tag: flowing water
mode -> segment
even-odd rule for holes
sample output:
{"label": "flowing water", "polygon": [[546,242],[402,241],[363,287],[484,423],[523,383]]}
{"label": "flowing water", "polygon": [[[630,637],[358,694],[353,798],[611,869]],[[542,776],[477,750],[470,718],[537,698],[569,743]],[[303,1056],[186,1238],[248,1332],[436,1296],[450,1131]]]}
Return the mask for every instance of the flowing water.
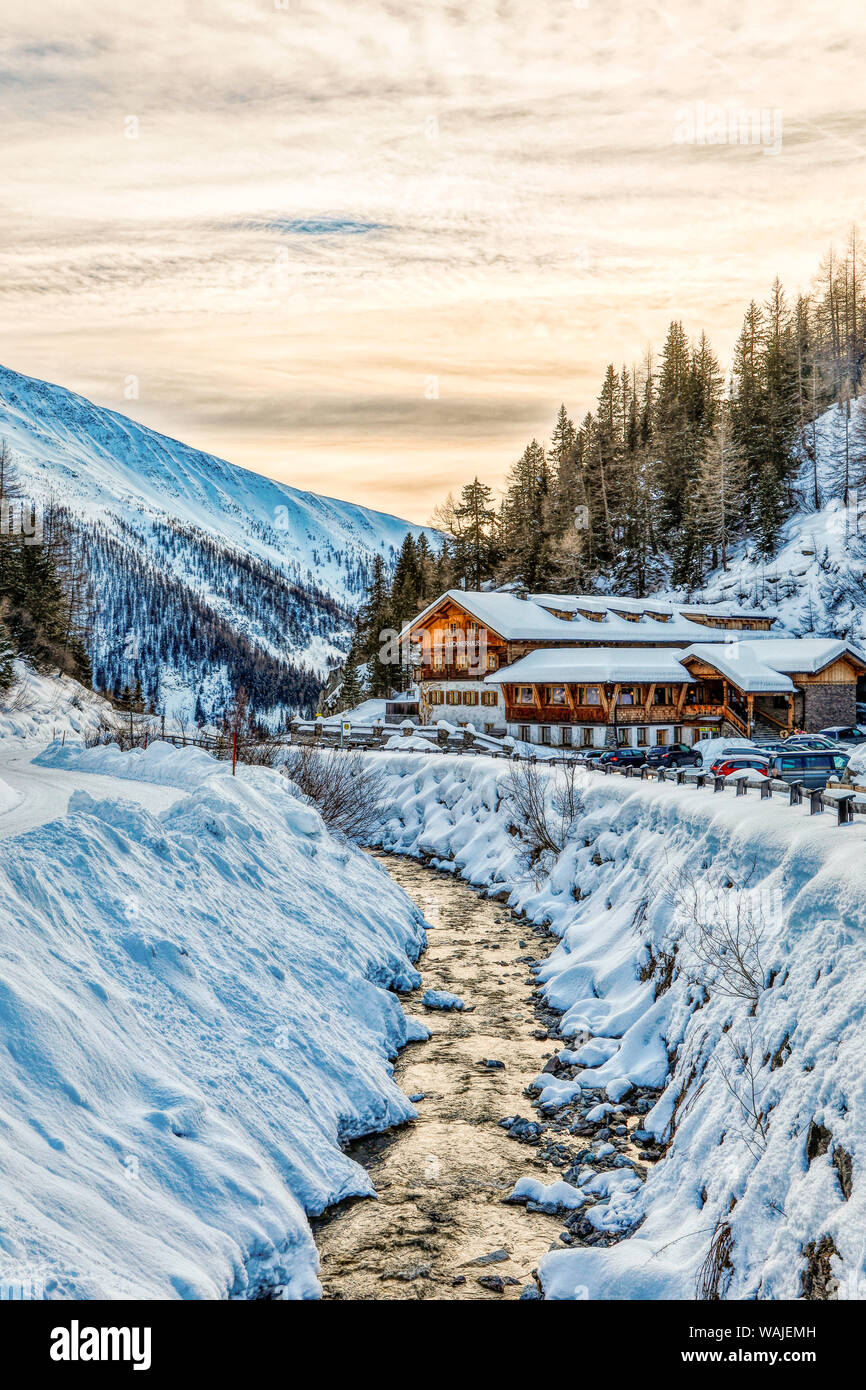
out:
{"label": "flowing water", "polygon": [[[420,990],[402,998],[407,1011],[423,1015],[432,1035],[428,1042],[408,1044],[395,1063],[395,1079],[407,1094],[425,1093],[417,1103],[418,1120],[350,1145],[349,1154],[368,1169],[379,1197],[346,1201],[315,1223],[326,1299],[515,1299],[562,1228],[562,1218],[502,1203],[518,1178],[527,1173],[549,1182],[559,1176],[529,1148],[509,1139],[497,1121],[514,1113],[536,1118],[523,1091],[558,1045],[544,1036],[545,1025],[528,962],[548,951],[549,939],[502,906],[474,893],[466,884],[405,858],[382,856],[390,873],[420,907],[430,927],[427,950],[418,963],[424,979]],[[473,1007],[471,1012],[425,1011],[420,1000],[426,988],[449,990]],[[477,1263],[496,1251],[501,1256],[490,1263]],[[477,1281],[501,1278],[501,1288]],[[486,1067],[489,1060],[505,1063],[503,1067]]]}

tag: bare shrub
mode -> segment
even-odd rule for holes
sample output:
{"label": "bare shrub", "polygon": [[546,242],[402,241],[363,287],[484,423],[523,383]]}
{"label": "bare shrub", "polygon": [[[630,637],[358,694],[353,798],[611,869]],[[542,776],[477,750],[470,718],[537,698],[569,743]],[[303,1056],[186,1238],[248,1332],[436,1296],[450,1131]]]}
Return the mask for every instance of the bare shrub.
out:
{"label": "bare shrub", "polygon": [[528,867],[535,867],[541,860],[559,855],[572,835],[575,826],[584,811],[579,770],[577,764],[567,764],[562,768],[545,770],[543,765],[517,760],[511,764],[504,790],[504,799],[508,802],[515,823],[514,828],[521,838],[523,846],[522,856]]}
{"label": "bare shrub", "polygon": [[677,951],[676,946],[670,951],[660,948],[655,949],[651,943],[646,943],[646,960],[638,967],[638,978],[641,982],[654,981],[654,998],[658,998],[670,989],[673,982],[677,961]]}
{"label": "bare shrub", "polygon": [[87,747],[117,743],[122,746],[122,730],[119,722],[111,711],[100,711],[94,727],[88,732],[84,740]]}
{"label": "bare shrub", "polygon": [[698,1272],[696,1283],[696,1299],[704,1301],[716,1301],[722,1299],[729,1283],[733,1267],[731,1256],[733,1245],[733,1237],[729,1220],[725,1217],[718,1221],[714,1230],[707,1254]]}
{"label": "bare shrub", "polygon": [[750,874],[738,884],[720,875],[714,878],[682,869],[675,874],[669,886],[673,894],[677,915],[683,923],[683,937],[701,970],[693,975],[695,981],[716,993],[746,1000],[754,1007],[766,986],[767,970],[764,959],[766,937],[771,924],[765,894],[749,887]]}
{"label": "bare shrub", "polygon": [[282,770],[295,784],[309,802],[317,807],[328,826],[345,834],[348,838],[358,841],[368,838],[377,827],[385,806],[385,785],[383,776],[360,752],[318,748],[308,745],[298,745],[289,749],[282,763]]}
{"label": "bare shrub", "polygon": [[753,1027],[750,1021],[747,1041],[736,1041],[729,1032],[725,1036],[732,1058],[733,1066],[728,1066],[716,1057],[714,1061],[729,1093],[736,1104],[742,1125],[737,1132],[754,1158],[760,1157],[766,1147],[768,1135],[768,1118],[761,1101],[762,1089],[759,1078],[762,1050],[754,1036]]}

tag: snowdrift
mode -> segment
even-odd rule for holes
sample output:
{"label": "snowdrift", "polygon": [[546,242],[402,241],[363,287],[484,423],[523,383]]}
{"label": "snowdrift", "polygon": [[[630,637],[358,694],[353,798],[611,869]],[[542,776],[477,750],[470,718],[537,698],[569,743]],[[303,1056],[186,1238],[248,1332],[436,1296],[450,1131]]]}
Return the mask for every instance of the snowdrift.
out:
{"label": "snowdrift", "polygon": [[[705,1258],[731,1250],[718,1269],[718,1295],[730,1298],[802,1297],[804,1271],[825,1260],[838,1297],[862,1297],[866,1291],[866,1185],[859,1176],[866,1157],[866,839],[861,822],[839,830],[830,816],[811,820],[805,807],[580,773],[582,806],[565,849],[528,869],[509,803],[509,770],[493,760],[395,754],[376,759],[387,771],[388,811],[380,841],[389,850],[430,858],[431,863],[509,897],[510,904],[561,938],[539,972],[547,1000],[561,1012],[567,1060],[586,1063],[564,1087],[603,1086],[614,1099],[630,1084],[662,1088],[644,1127],[668,1148],[636,1190],[613,1187],[591,1208],[594,1227],[617,1241],[609,1247],[553,1251],[543,1259],[539,1272],[547,1298],[694,1298]],[[711,946],[733,922],[743,922],[743,971],[739,976]],[[541,767],[550,795],[562,771]]]}
{"label": "snowdrift", "polygon": [[16,660],[13,667],[15,679],[11,688],[0,701],[0,740],[11,739],[22,741],[28,747],[43,747],[54,738],[65,737],[80,741],[87,736],[96,734],[115,717],[108,702],[70,677],[41,675],[25,661]]}
{"label": "snowdrift", "polygon": [[333,837],[284,777],[264,769],[242,769],[237,778],[199,752],[154,745],[146,753],[55,744],[38,759],[45,766],[92,771],[178,785],[188,793],[158,818],[122,797],[97,802],[84,789],[74,794],[68,817],[4,843],[0,871],[2,966],[0,970],[0,1184],[3,1194],[0,1278],[40,1280],[49,1298],[314,1297],[319,1293],[316,1253],[306,1216],[348,1195],[371,1192],[368,1176],[340,1148],[341,1141],[408,1119],[415,1110],[393,1081],[390,1060],[410,1036],[424,1035],[389,990],[414,988],[420,978],[412,964],[425,942],[421,915],[373,859]]}

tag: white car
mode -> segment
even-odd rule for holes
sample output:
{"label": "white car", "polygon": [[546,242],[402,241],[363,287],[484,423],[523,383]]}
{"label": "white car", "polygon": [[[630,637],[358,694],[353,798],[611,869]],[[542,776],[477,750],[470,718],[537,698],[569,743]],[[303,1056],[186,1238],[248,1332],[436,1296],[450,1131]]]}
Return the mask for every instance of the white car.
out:
{"label": "white car", "polygon": [[861,743],[866,739],[866,729],[854,724],[853,726],[832,726],[818,731],[822,736],[836,743],[853,745]]}

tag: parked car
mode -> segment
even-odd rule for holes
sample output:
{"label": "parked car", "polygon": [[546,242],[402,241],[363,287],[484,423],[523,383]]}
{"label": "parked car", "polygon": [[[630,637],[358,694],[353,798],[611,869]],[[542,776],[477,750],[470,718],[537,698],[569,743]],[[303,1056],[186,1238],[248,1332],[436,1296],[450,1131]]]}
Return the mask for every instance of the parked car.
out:
{"label": "parked car", "polygon": [[723,739],[703,740],[704,747],[696,745],[696,751],[700,753],[704,769],[709,770],[714,762],[724,757],[743,756],[755,755],[764,751],[756,743],[742,739],[733,739],[729,742]]}
{"label": "parked car", "polygon": [[735,771],[744,770],[751,770],[767,775],[770,755],[758,754],[738,753],[717,758],[709,770],[715,775],[726,776]]}
{"label": "parked car", "polygon": [[585,747],[574,750],[572,754],[572,760],[584,763],[598,760],[602,754],[604,750],[593,747]]}
{"label": "parked car", "polygon": [[646,760],[646,750],[638,748],[626,747],[621,747],[605,751],[598,760],[600,764],[611,763],[615,765],[623,765],[630,764],[634,766],[641,766]]}
{"label": "parked car", "polygon": [[702,766],[702,760],[700,754],[684,743],[675,743],[668,745],[656,745],[646,750],[646,762],[654,767],[662,766],[666,767],[695,766]]}
{"label": "parked car", "polygon": [[820,735],[836,743],[843,743],[858,744],[866,741],[866,729],[856,726],[833,726],[819,731]]}
{"label": "parked car", "polygon": [[824,788],[831,777],[840,777],[848,763],[848,754],[832,751],[789,748],[780,753],[769,755],[769,772],[771,776],[789,783],[799,781],[808,789]]}
{"label": "parked car", "polygon": [[817,751],[831,751],[838,746],[834,741],[819,734],[811,735],[802,734],[798,735],[791,735],[784,743],[783,751],[792,748],[798,748]]}

